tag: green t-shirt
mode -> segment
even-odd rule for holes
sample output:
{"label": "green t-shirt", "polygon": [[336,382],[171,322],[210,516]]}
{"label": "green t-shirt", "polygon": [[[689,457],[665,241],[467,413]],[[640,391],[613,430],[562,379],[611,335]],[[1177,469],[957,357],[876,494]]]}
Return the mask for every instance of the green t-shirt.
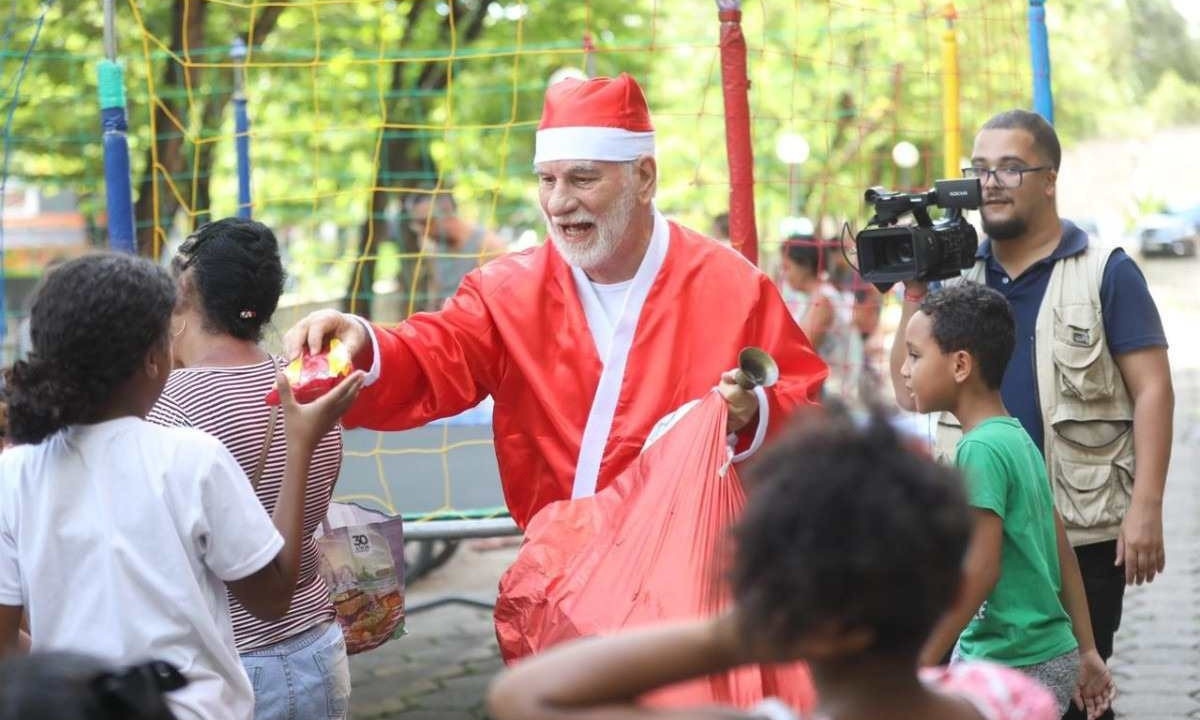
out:
{"label": "green t-shirt", "polygon": [[1053,499],[1042,455],[1018,421],[1010,417],[992,417],[979,424],[963,437],[956,448],[956,463],[966,478],[969,502],[975,508],[994,512],[1004,522],[1000,574],[994,589],[959,638],[959,651],[965,658],[990,660],[1013,667],[1037,664],[1069,652],[1077,647],[1069,617],[1060,600],[1061,577],[1053,512]]}

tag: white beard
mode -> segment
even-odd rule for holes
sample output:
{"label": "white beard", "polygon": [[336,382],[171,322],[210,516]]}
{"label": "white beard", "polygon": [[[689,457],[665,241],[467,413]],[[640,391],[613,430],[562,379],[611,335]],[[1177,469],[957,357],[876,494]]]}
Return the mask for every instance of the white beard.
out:
{"label": "white beard", "polygon": [[[542,210],[547,229],[547,233],[555,248],[567,263],[586,272],[604,265],[614,257],[619,249],[624,231],[628,228],[636,203],[635,193],[632,189],[619,197],[605,217],[594,217],[582,211],[563,218],[552,219]],[[561,238],[556,224],[588,223],[594,224],[595,239],[586,246]]]}

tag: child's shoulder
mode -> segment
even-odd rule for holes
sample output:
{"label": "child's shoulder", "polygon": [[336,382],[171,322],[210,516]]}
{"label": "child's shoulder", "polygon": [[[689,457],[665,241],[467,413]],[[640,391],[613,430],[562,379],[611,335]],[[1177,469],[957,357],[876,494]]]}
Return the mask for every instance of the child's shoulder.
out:
{"label": "child's shoulder", "polygon": [[1003,456],[1026,453],[1029,447],[1034,447],[1027,433],[1016,419],[1005,416],[997,416],[983,421],[964,435],[960,442],[960,448],[976,451],[988,451]]}
{"label": "child's shoulder", "polygon": [[135,426],[133,441],[144,447],[148,451],[174,455],[183,455],[191,457],[199,457],[211,453],[221,446],[220,440],[201,430],[184,426],[161,425],[144,419]]}
{"label": "child's shoulder", "polygon": [[965,698],[972,703],[987,720],[1056,720],[1059,716],[1057,702],[1049,691],[1030,677],[1018,671],[992,663],[972,661],[947,666],[921,669],[920,677],[926,685],[939,691]]}

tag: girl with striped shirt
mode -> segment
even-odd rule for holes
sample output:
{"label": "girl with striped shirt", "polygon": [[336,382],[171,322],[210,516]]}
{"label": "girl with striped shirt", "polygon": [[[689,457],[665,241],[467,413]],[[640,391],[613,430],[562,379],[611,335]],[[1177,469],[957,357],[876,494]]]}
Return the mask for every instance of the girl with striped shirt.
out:
{"label": "girl with striped shirt", "polygon": [[[275,235],[264,224],[231,217],[201,227],[180,248],[171,265],[179,296],[174,315],[174,352],[177,367],[148,419],[161,424],[198,428],[219,438],[245,472],[264,508],[271,513],[279,496],[286,453],[282,418],[263,402],[274,383],[277,361],[259,346],[264,325],[270,320],[282,292],[284,276]],[[326,585],[319,572],[320,552],[313,535],[327,512],[342,457],[341,428],[336,426],[322,438],[312,456],[305,496],[300,572],[287,614],[275,621],[259,621],[231,596],[230,608],[238,652],[250,678],[255,694],[255,720],[339,720],[348,716],[350,681],[344,641]]]}

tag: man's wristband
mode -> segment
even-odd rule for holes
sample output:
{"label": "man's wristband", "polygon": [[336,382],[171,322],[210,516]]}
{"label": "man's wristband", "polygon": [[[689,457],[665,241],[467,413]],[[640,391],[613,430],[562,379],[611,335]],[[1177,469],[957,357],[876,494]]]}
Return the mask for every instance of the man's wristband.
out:
{"label": "man's wristband", "polygon": [[924,300],[928,293],[927,291],[916,292],[906,287],[903,297],[904,302],[913,303],[918,304]]}

